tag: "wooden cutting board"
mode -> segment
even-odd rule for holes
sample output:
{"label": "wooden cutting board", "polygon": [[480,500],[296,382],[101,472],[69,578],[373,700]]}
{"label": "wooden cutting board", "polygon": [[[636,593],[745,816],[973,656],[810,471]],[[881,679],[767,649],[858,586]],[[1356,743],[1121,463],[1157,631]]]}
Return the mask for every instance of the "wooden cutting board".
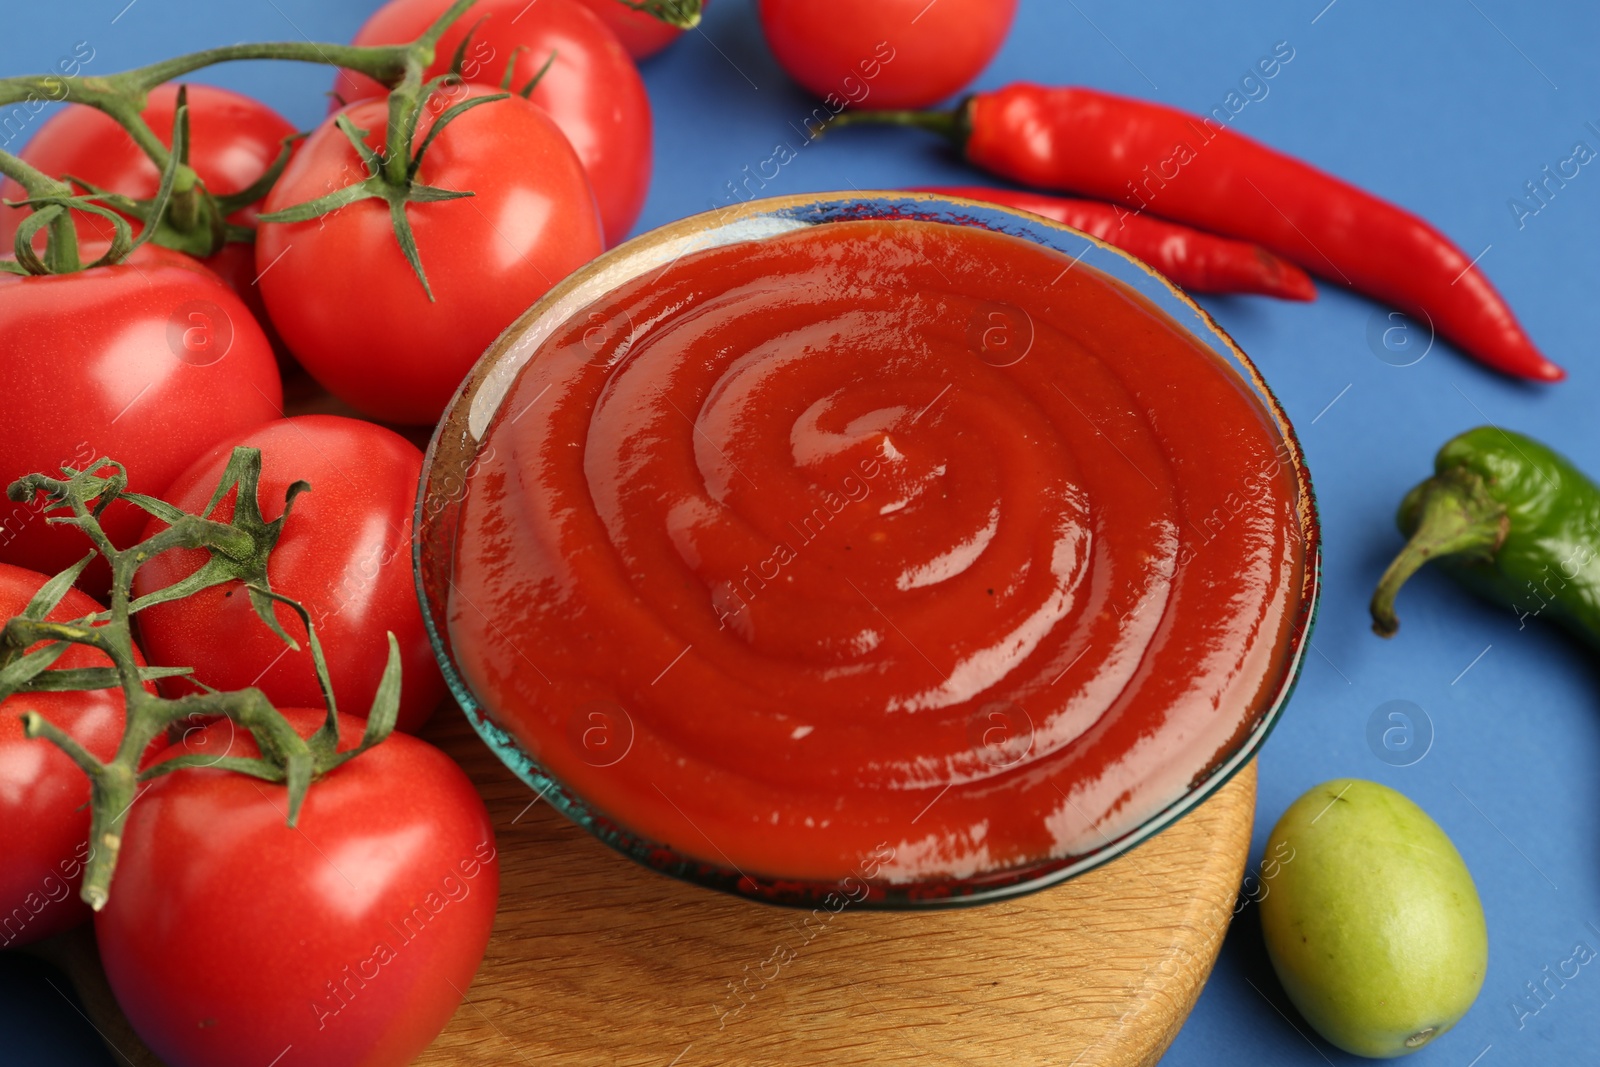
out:
{"label": "wooden cutting board", "polygon": [[427,1067],[530,1064],[570,1067],[708,1067],[712,1065],[871,1067],[926,1063],[1129,1067],[1155,1063],[1186,1019],[1220,949],[1247,860],[1257,776],[1253,762],[1208,801],[1138,849],[1069,883],[1010,902],[927,913],[862,912],[812,913],[752,903],[677,882],[624,860],[544,804],[497,762],[460,715],[441,715],[426,733],[465,765],[491,806],[501,848],[503,888],[499,917],[484,965],[452,1023],[418,1063]]}
{"label": "wooden cutting board", "polygon": [[[421,1067],[645,1067],[802,1067],[893,1067],[900,1064],[1129,1066],[1155,1064],[1190,1011],[1221,947],[1246,862],[1254,811],[1256,769],[1252,762],[1223,789],[1173,826],[1117,860],[1055,888],[1005,903],[925,913],[795,911],[745,901],[671,880],[612,852],[541,802],[484,747],[460,713],[442,709],[423,735],[452,754],[478,783],[495,821],[502,864],[502,894],[496,926],[481,970],[448,1028],[418,1062]],[[49,953],[70,975],[95,1023],[123,1062],[154,1065],[112,1003],[87,934]]]}

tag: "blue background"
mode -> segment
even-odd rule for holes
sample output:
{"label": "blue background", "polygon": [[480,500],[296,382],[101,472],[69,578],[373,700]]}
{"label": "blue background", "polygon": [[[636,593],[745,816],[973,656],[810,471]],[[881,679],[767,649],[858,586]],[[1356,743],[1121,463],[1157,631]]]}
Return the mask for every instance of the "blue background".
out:
{"label": "blue background", "polygon": [[[1225,5],[1087,0],[1023,0],[1015,30],[979,87],[1022,79],[1093,86],[1203,111],[1220,105],[1255,61],[1286,40],[1295,55],[1232,125],[1423,214],[1475,255],[1547,353],[1572,373],[1560,387],[1523,386],[1480,369],[1440,341],[1417,363],[1368,342],[1387,309],[1329,286],[1310,307],[1239,297],[1203,301],[1259,365],[1299,429],[1313,469],[1326,535],[1325,591],[1313,650],[1295,698],[1263,753],[1254,857],[1279,813],[1302,791],[1332,776],[1370,777],[1402,790],[1428,810],[1456,842],[1476,878],[1488,917],[1492,959],[1480,999],[1465,1020],[1412,1061],[1454,1067],[1592,1062],[1600,1030],[1600,964],[1518,1012],[1512,1003],[1581,944],[1600,950],[1600,682],[1586,650],[1541,623],[1521,629],[1513,613],[1474,601],[1440,576],[1420,575],[1401,597],[1402,634],[1386,643],[1369,634],[1365,606],[1372,584],[1399,543],[1392,509],[1448,436],[1486,421],[1531,432],[1600,473],[1600,377],[1593,345],[1599,333],[1600,166],[1587,166],[1520,228],[1507,201],[1582,141],[1600,150],[1600,66],[1600,9],[1587,4],[1528,6],[1500,0],[1383,5],[1344,0],[1241,0]],[[750,0],[716,0],[701,31],[643,66],[656,112],[657,172],[640,230],[727,202],[734,183],[787,142],[797,155],[767,187],[770,193],[982,181],[932,139],[910,131],[853,131],[805,146],[794,128],[815,105],[780,72],[764,45]],[[88,73],[109,72],[202,47],[248,39],[349,39],[374,0],[91,0],[7,9],[0,73],[43,71],[85,39],[96,50]],[[1163,1062],[1174,1065],[1358,1063],[1317,1039],[1287,1004],[1265,960],[1252,907],[1235,925],[1197,1009]],[[31,962],[0,954],[0,1062],[111,1064],[80,1016]],[[288,64],[244,64],[199,75],[260,97],[306,128],[323,115],[327,74]],[[1411,766],[1368,740],[1369,720],[1405,700],[1418,733]]]}

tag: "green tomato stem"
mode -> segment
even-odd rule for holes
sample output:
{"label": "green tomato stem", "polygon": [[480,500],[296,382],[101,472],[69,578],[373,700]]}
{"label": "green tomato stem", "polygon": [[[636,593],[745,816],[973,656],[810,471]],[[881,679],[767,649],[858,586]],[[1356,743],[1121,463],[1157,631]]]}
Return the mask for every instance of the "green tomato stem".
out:
{"label": "green tomato stem", "polygon": [[653,17],[667,25],[684,30],[696,28],[702,19],[703,9],[702,0],[617,0],[624,6],[630,9]]}
{"label": "green tomato stem", "polygon": [[20,158],[4,151],[0,151],[0,173],[15,180],[31,197],[68,196],[72,195],[72,189],[63,182],[39,170]]}
{"label": "green tomato stem", "polygon": [[[254,60],[285,60],[340,67],[363,74],[389,86],[404,76],[418,42],[398,45],[358,46],[311,42],[264,42],[236,44],[198,51],[110,75],[96,76],[23,75],[0,79],[0,106],[24,101],[30,96],[86,104],[107,112],[122,122],[130,109],[134,117],[142,110],[149,90],[199,69],[227,62]],[[476,0],[459,0],[452,9],[469,5]],[[426,45],[430,53],[437,34]]]}
{"label": "green tomato stem", "polygon": [[[25,75],[0,79],[0,106],[40,98],[93,106],[117,121],[163,174],[170,167],[170,151],[141,116],[151,89],[194,71],[221,63],[246,60],[287,60],[334,66],[360,73],[400,92],[399,106],[391,102],[390,145],[403,144],[409,149],[409,129],[415,129],[415,114],[421,103],[422,72],[433,62],[438,39],[477,0],[456,0],[417,40],[403,45],[359,46],[309,42],[246,43],[204,50],[106,76]],[[212,228],[214,219],[223,217],[191,168],[181,161],[173,183],[175,192],[164,218],[145,220],[148,227],[168,226],[188,248],[192,231]],[[70,211],[62,209],[51,223],[47,264],[55,273],[80,269]],[[72,196],[72,189],[57,182],[47,190],[36,179],[44,176],[12,155],[0,151],[0,171],[17,179],[31,196]],[[395,171],[385,168],[392,178],[405,168],[404,160]]]}
{"label": "green tomato stem", "polygon": [[[141,782],[182,767],[206,765],[288,785],[287,824],[294,825],[312,780],[386,738],[394,724],[400,689],[399,649],[391,634],[388,663],[360,746],[338,753],[338,725],[330,678],[311,617],[302,605],[270,590],[266,565],[297,495],[309,487],[301,481],[289,487],[281,517],[267,523],[259,508],[260,451],[237,447],[208,506],[200,515],[187,514],[167,503],[126,490],[127,478],[121,466],[104,459],[82,472],[63,467],[64,479],[36,473],[11,484],[7,496],[22,502],[43,493],[46,510],[70,510],[69,523],[87,535],[112,568],[110,609],[78,620],[47,620],[92,556],[47,582],[21,614],[0,627],[0,701],[22,692],[100,688],[105,685],[105,670],[50,669],[61,649],[70,644],[92,648],[110,659],[125,702],[124,731],[113,759],[101,761],[65,731],[33,712],[23,715],[25,736],[55,743],[89,776],[91,787],[90,850],[80,896],[96,911],[107,902],[130,810],[138,798]],[[281,603],[293,609],[306,629],[314,667],[327,704],[327,721],[311,739],[303,738],[260,690],[211,691],[167,699],[147,688],[148,676],[134,652],[131,618],[138,610],[232,581],[242,581],[261,620],[292,647],[298,647],[277,622],[273,607]],[[227,718],[250,732],[261,754],[255,758],[223,756],[211,761],[190,753],[141,773],[140,766],[153,740],[184,718]],[[136,600],[131,592],[140,567],[165,551],[207,549],[210,559],[186,578]],[[105,535],[98,518],[107,506],[119,500],[147,511],[167,526],[131,548],[119,550]],[[233,516],[226,524],[209,518],[210,512],[230,491],[234,493]]]}
{"label": "green tomato stem", "polygon": [[[29,197],[71,197],[74,193],[70,186],[44,173],[15,155],[0,150],[0,173],[11,178],[21,185]],[[49,224],[48,253],[51,257],[51,268],[58,271],[76,270],[79,266],[79,253],[76,232],[69,211],[57,208],[57,214]],[[1,206],[0,210],[17,210]]]}

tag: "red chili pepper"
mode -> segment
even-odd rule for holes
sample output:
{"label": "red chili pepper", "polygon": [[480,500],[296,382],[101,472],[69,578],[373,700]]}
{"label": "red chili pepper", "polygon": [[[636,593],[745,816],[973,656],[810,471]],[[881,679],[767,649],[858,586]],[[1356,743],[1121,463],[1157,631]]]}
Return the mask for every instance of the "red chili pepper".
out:
{"label": "red chili pepper", "polygon": [[1505,373],[1543,381],[1560,381],[1566,374],[1536,349],[1498,293],[1463,251],[1422,219],[1326,173],[1229,130],[1215,121],[1162,105],[1081,88],[1053,88],[1023,83],[971,96],[953,112],[846,112],[829,123],[886,122],[930,128],[951,138],[972,163],[1022,184],[1101,198],[1257,244],[1315,273],[1430,321],[1436,331],[1485,364]]}
{"label": "red chili pepper", "polygon": [[1100,201],[1054,197],[1035,193],[975,186],[927,187],[915,190],[988,202],[1032,212],[1089,234],[1144,261],[1185,289],[1210,293],[1252,293],[1299,301],[1314,301],[1317,292],[1311,278],[1300,268],[1254,244],[1218,236],[1152,217],[1135,215],[1118,206]]}

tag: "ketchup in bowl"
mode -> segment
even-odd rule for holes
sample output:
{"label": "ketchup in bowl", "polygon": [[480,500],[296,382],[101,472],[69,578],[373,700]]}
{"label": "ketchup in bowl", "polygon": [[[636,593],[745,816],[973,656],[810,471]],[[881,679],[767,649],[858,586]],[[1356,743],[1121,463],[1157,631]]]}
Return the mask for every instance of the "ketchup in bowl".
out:
{"label": "ketchup in bowl", "polygon": [[1099,245],[1094,261],[984,226],[983,218],[1049,232],[1001,211],[938,212],[949,202],[899,198],[907,211],[768,214],[763,235],[688,249],[632,277],[601,259],[509,330],[468,383],[434,450],[460,473],[457,492],[423,489],[424,593],[452,678],[493,740],[591,830],[650,864],[724,888],[786,901],[832,887],[881,904],[992,896],[1056,879],[1141,837],[1216,784],[1250,754],[1289,688],[1314,598],[1317,548],[1309,485],[1287,425],[1235,363],[1136,290],[1096,267],[1117,257]]}

